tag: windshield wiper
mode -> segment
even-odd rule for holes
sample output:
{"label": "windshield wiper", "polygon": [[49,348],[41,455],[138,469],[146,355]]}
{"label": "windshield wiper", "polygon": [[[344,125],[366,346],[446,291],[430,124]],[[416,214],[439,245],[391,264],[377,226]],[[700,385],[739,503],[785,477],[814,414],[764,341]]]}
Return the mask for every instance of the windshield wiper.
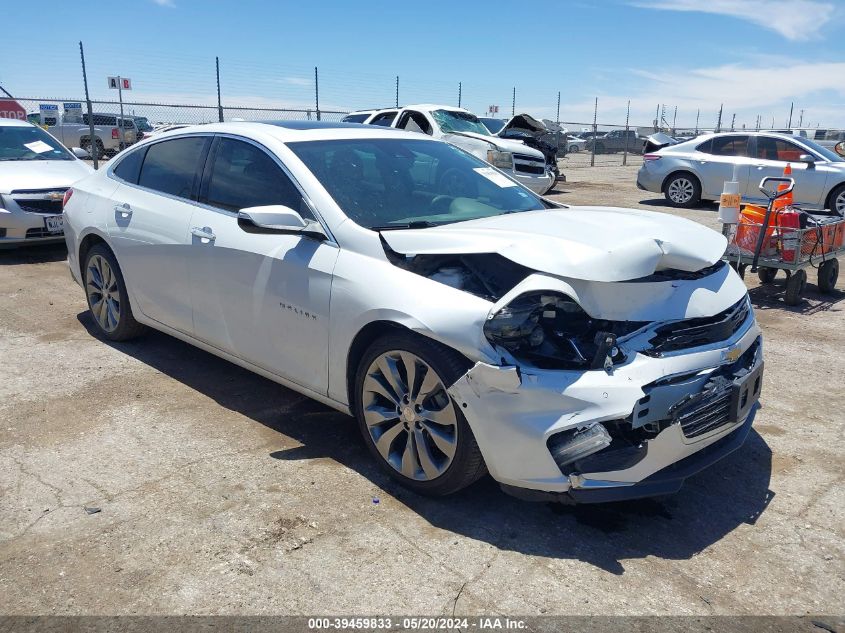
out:
{"label": "windshield wiper", "polygon": [[409,229],[428,228],[440,225],[441,223],[433,222],[425,220],[419,220],[407,223],[399,223],[374,226],[369,227],[372,231],[377,231],[401,229]]}

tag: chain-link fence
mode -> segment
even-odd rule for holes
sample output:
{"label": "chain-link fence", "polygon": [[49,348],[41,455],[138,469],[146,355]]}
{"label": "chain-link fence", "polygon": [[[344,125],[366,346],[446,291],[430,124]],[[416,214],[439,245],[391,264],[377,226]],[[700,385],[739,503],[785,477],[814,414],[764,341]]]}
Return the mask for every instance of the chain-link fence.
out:
{"label": "chain-link fence", "polygon": [[[519,107],[517,88],[504,82],[492,86],[426,77],[404,77],[363,71],[352,74],[292,65],[236,61],[181,54],[177,60],[164,53],[149,52],[142,56],[128,55],[125,48],[99,48],[86,59],[81,42],[78,48],[55,63],[65,65],[44,90],[37,87],[43,83],[31,74],[21,77],[21,90],[14,85],[0,86],[0,95],[16,98],[31,120],[58,132],[63,122],[77,127],[69,137],[60,139],[67,145],[76,144],[87,149],[101,149],[103,158],[138,138],[178,126],[235,120],[264,121],[299,119],[337,121],[353,110],[397,107],[401,104],[430,103],[462,106],[483,116],[486,110],[502,120],[525,111]],[[564,92],[549,93],[549,104],[534,107],[527,113],[546,122],[557,121],[559,157],[575,166],[599,167],[640,164],[645,138],[658,131],[680,138],[692,137],[707,130],[761,129],[761,116],[749,128],[725,112],[681,113],[659,104],[651,122],[631,121],[631,103],[602,106],[599,98],[587,104],[567,106]],[[109,135],[118,135],[95,145],[81,129],[91,121],[113,123]],[[591,116],[591,120],[560,121],[569,112],[577,116]],[[28,96],[34,94],[72,94],[69,98]],[[675,122],[695,120],[695,126],[680,127]],[[121,112],[126,120],[123,126],[116,125]],[[625,123],[607,123],[608,119],[625,119]],[[112,74],[120,67],[127,76]],[[698,126],[707,119],[714,127]],[[642,107],[636,115],[644,119]]]}

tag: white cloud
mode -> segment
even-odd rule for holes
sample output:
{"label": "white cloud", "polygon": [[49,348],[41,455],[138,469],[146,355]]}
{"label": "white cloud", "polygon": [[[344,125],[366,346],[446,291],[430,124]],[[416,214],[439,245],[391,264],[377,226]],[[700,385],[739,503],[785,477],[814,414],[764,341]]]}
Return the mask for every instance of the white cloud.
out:
{"label": "white cloud", "polygon": [[823,26],[833,18],[834,3],[815,0],[634,0],[630,4],[641,8],[690,12],[701,12],[728,16],[748,21],[764,28],[772,30],[793,41],[807,40],[817,37]]}
{"label": "white cloud", "polygon": [[152,0],[154,3],[160,6],[167,7],[175,7],[173,0]]}

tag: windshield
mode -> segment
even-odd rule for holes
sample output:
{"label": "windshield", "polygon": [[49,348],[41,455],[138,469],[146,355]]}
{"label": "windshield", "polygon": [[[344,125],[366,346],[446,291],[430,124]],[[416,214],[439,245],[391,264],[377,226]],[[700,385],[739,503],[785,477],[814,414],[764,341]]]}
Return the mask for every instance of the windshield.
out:
{"label": "windshield", "polygon": [[445,110],[436,110],[431,112],[431,115],[440,127],[443,133],[460,132],[467,132],[480,134],[486,136],[492,135],[488,130],[475,115],[465,112]]}
{"label": "windshield", "polygon": [[833,162],[845,162],[845,159],[829,149],[822,146],[809,139],[802,138],[800,142],[825,158],[827,160]]}
{"label": "windshield", "polygon": [[344,213],[358,225],[376,230],[410,228],[445,224],[515,212],[546,209],[543,201],[531,192],[481,160],[447,143],[428,140],[384,138],[294,142],[287,145],[322,184]]}
{"label": "windshield", "polygon": [[503,120],[495,118],[481,118],[480,120],[484,125],[492,134],[496,134],[504,127],[506,122]]}
{"label": "windshield", "polygon": [[72,155],[54,138],[42,129],[34,126],[0,126],[0,161],[45,160],[73,160]]}

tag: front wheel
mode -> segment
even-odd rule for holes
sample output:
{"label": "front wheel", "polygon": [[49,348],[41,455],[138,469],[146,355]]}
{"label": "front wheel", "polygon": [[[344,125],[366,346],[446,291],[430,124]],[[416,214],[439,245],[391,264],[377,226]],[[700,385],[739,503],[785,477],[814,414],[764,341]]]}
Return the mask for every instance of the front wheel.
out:
{"label": "front wheel", "polygon": [[465,359],[452,350],[436,342],[409,334],[402,333],[385,336],[372,344],[359,364],[355,382],[355,411],[362,434],[371,453],[388,475],[418,493],[436,496],[451,494],[471,484],[486,472],[484,462],[473,434],[461,411],[445,390],[468,369]]}
{"label": "front wheel", "polygon": [[84,285],[89,309],[94,319],[95,327],[101,336],[114,341],[123,341],[138,337],[146,331],[146,327],[136,321],[131,309],[124,279],[113,253],[105,244],[100,243],[92,247],[86,255],[83,270]]}
{"label": "front wheel", "polygon": [[819,267],[817,275],[818,287],[820,291],[825,294],[832,293],[835,289],[838,278],[839,270],[839,263],[837,259],[831,259],[823,262]]}
{"label": "front wheel", "polygon": [[666,183],[664,189],[664,195],[666,199],[672,206],[682,208],[690,208],[695,206],[701,201],[701,186],[698,180],[690,174],[684,173],[680,173],[672,176]]}

